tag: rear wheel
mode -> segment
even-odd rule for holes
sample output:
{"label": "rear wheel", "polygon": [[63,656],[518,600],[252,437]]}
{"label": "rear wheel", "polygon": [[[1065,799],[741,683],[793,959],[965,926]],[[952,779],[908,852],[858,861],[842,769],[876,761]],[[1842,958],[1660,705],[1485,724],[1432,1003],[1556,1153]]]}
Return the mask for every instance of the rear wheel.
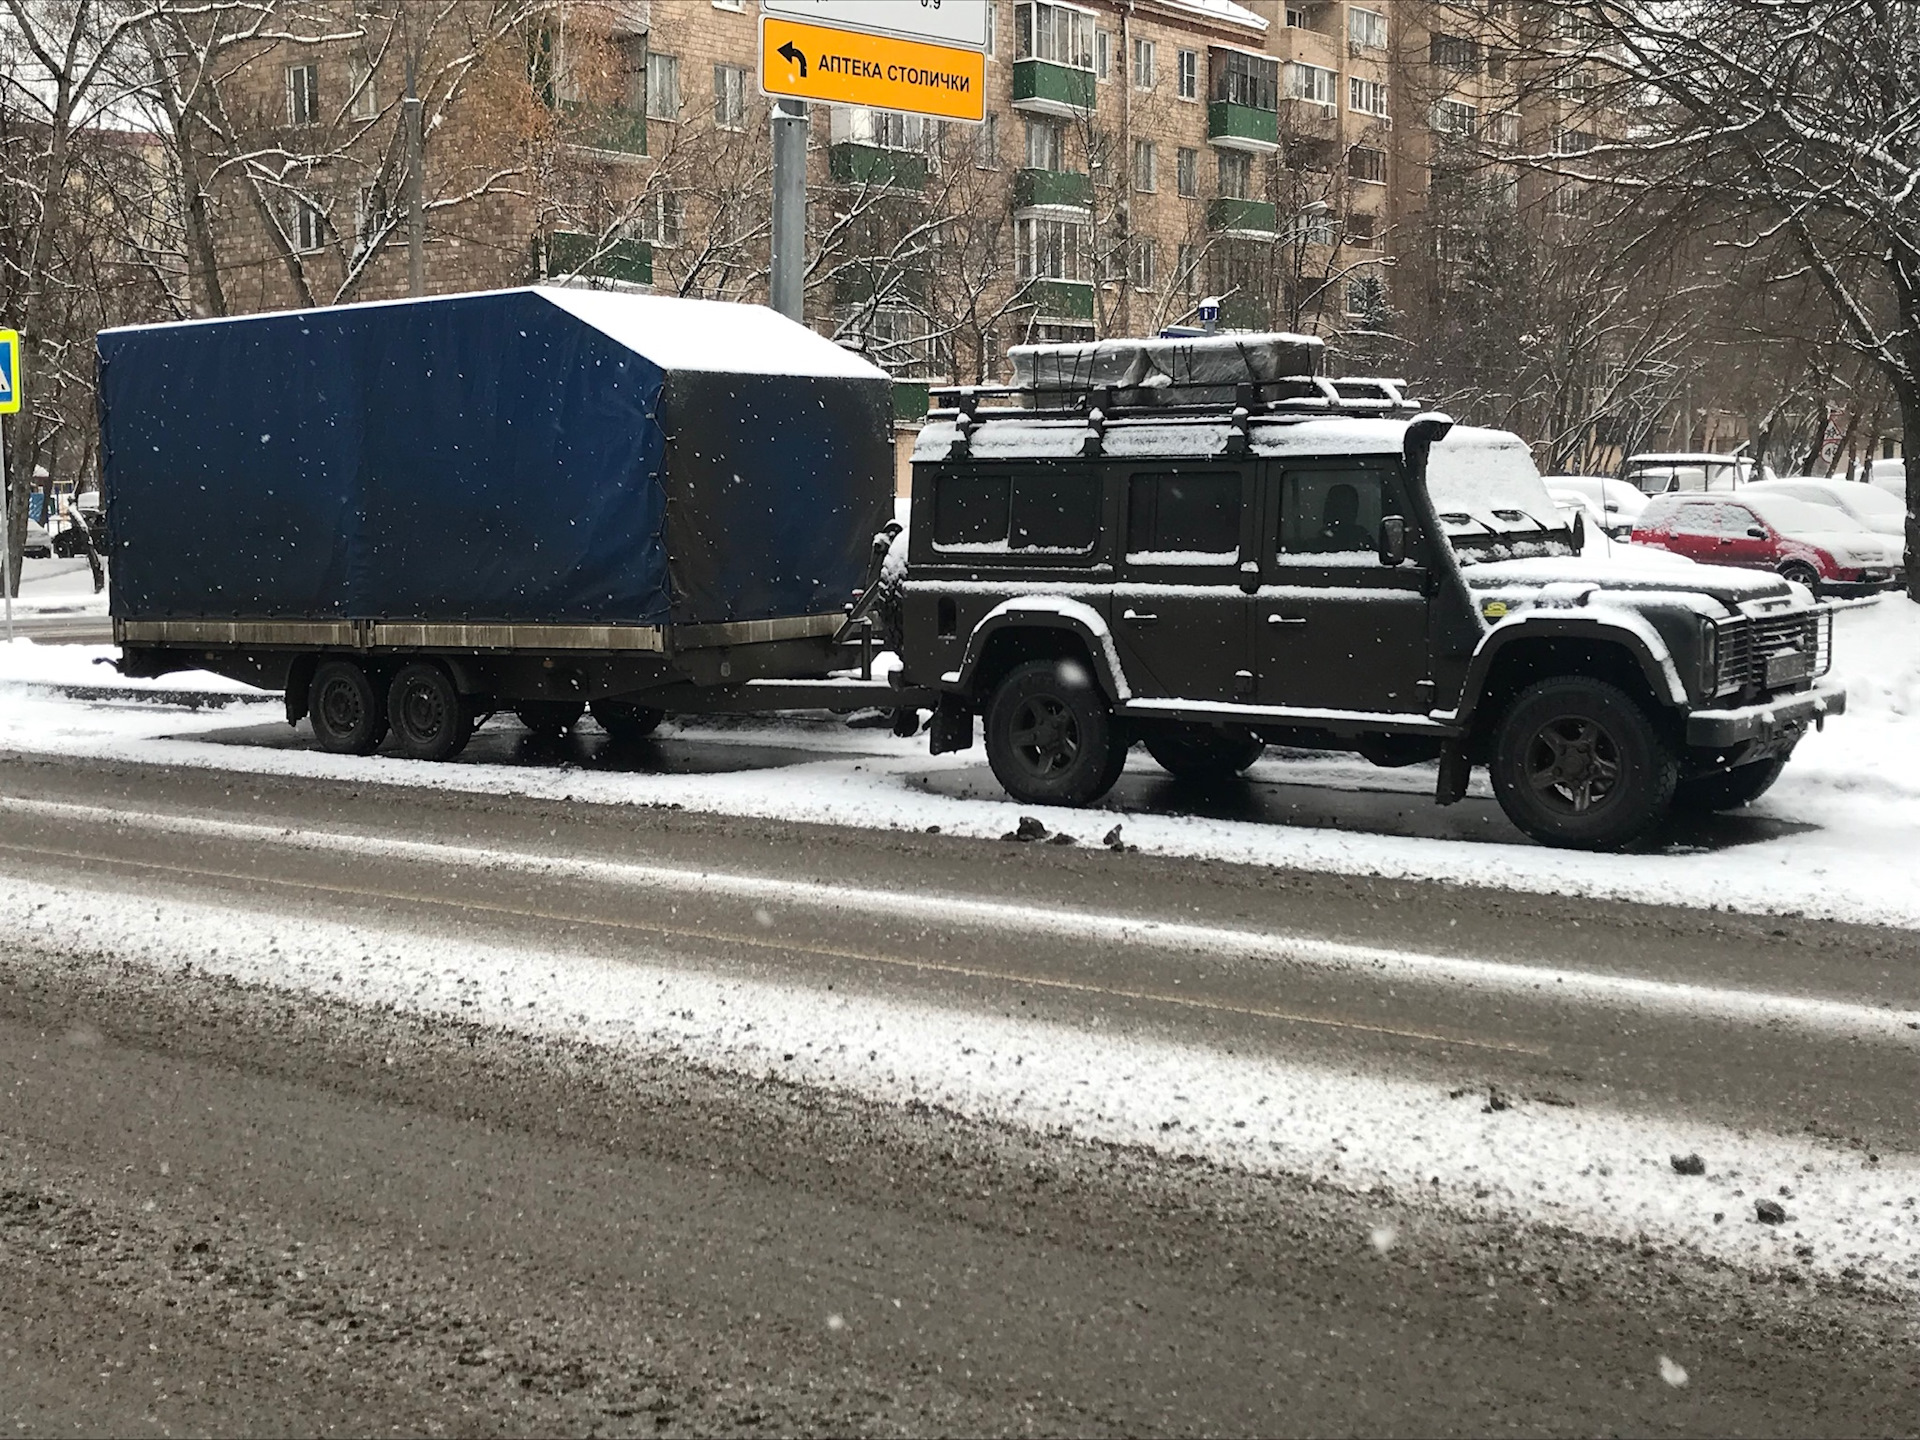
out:
{"label": "rear wheel", "polygon": [[308,693],[307,710],[316,740],[325,751],[338,754],[368,755],[379,747],[389,728],[384,700],[371,677],[353,660],[325,660],[316,668]]}
{"label": "rear wheel", "polygon": [[665,718],[665,712],[653,707],[615,700],[597,699],[591,703],[591,711],[594,718],[615,742],[626,744],[636,743],[652,735]]}
{"label": "rear wheel", "polygon": [[986,751],[994,775],[1013,798],[1029,803],[1080,806],[1093,802],[1111,788],[1124,764],[1124,745],[1106,701],[1082,665],[1051,661],[1030,661],[1014,668],[994,691],[986,717]]}
{"label": "rear wheel", "polygon": [[1184,780],[1203,782],[1229,779],[1250,767],[1264,753],[1265,743],[1252,732],[1236,727],[1219,728],[1195,725],[1170,728],[1148,735],[1143,743],[1155,761],[1172,774]]}
{"label": "rear wheel", "polygon": [[541,737],[556,738],[571,730],[585,713],[585,705],[581,702],[554,700],[532,700],[522,702],[516,706],[515,713],[527,730]]}
{"label": "rear wheel", "polygon": [[1758,798],[1780,777],[1789,756],[1779,755],[1729,770],[1682,780],[1676,790],[1674,804],[1676,809],[1698,812],[1712,812],[1738,809]]}
{"label": "rear wheel", "polygon": [[1673,801],[1679,767],[1672,749],[1644,709],[1619,687],[1587,676],[1540,681],[1517,696],[1497,726],[1490,776],[1497,800],[1510,820],[1526,834],[1547,845],[1600,850],[1622,848],[1648,835],[1666,818]]}
{"label": "rear wheel", "polygon": [[395,677],[389,690],[388,711],[391,727],[402,753],[411,758],[438,761],[452,758],[464,749],[473,731],[473,712],[466,698],[460,694],[449,673],[437,663],[418,661],[405,665]]}

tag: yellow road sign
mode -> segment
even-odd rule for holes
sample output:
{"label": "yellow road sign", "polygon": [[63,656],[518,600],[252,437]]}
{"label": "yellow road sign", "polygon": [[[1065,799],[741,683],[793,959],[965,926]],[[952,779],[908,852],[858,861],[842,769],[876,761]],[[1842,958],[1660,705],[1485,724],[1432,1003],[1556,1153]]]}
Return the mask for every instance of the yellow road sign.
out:
{"label": "yellow road sign", "polygon": [[980,122],[985,114],[985,56],[977,51],[796,22],[762,15],[760,75],[762,90],[770,95],[921,114],[952,120]]}
{"label": "yellow road sign", "polygon": [[17,330],[0,330],[0,414],[17,413],[20,409],[20,338]]}

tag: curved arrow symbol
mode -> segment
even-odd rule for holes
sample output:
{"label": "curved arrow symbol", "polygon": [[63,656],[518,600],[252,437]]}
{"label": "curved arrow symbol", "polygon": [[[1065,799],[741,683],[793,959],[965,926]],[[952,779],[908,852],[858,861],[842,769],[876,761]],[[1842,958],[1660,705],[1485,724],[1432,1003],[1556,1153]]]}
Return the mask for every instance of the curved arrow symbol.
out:
{"label": "curved arrow symbol", "polygon": [[808,66],[804,53],[791,41],[787,41],[775,52],[788,61],[790,65],[798,65],[800,79],[808,78]]}

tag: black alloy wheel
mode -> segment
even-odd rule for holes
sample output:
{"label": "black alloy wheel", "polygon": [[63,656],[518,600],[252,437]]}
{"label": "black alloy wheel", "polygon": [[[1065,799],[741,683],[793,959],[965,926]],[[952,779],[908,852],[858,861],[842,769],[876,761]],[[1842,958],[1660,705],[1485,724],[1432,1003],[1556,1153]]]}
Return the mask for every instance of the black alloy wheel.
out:
{"label": "black alloy wheel", "polygon": [[1117,731],[1110,709],[1083,665],[1044,660],[1027,662],[1014,668],[993,692],[986,719],[986,747],[990,765],[998,781],[1015,799],[1030,803],[1078,806],[1092,803],[1113,786],[1125,761],[1124,739]]}
{"label": "black alloy wheel", "polygon": [[1498,724],[1490,775],[1497,800],[1514,825],[1535,839],[1553,846],[1615,850],[1644,838],[1665,820],[1674,798],[1679,768],[1672,748],[1644,709],[1621,688],[1595,678],[1573,676],[1539,682],[1520,694]]}
{"label": "black alloy wheel", "polygon": [[384,698],[368,673],[353,660],[324,660],[316,669],[309,689],[307,710],[315,737],[322,749],[334,754],[368,755],[377,749],[387,734],[388,720]]}
{"label": "black alloy wheel", "polygon": [[465,748],[473,730],[473,712],[466,698],[460,694],[446,668],[432,662],[416,661],[401,667],[389,689],[388,710],[391,727],[401,752],[411,758],[438,761],[452,758]]}
{"label": "black alloy wheel", "polygon": [[598,698],[590,703],[592,716],[616,743],[626,745],[639,743],[652,735],[665,718],[665,712],[657,708],[629,702]]}

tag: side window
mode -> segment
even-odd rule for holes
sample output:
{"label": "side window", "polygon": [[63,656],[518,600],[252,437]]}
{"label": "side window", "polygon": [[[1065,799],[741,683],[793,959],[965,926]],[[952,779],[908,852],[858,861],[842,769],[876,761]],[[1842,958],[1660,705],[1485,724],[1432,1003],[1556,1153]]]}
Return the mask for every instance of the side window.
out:
{"label": "side window", "polygon": [[1707,536],[1716,534],[1716,507],[1710,504],[1696,502],[1683,504],[1677,507],[1669,528],[1672,533],[1684,535]]}
{"label": "side window", "polygon": [[1083,553],[1092,549],[1100,528],[1100,487],[1097,475],[1090,472],[1038,467],[1015,474],[1012,481],[1010,542],[1012,549]]}
{"label": "side window", "polygon": [[1719,533],[1725,536],[1747,538],[1747,531],[1756,528],[1765,528],[1757,517],[1744,506],[1735,504],[1724,504],[1717,507]]}
{"label": "side window", "polygon": [[1004,474],[949,474],[939,477],[935,491],[933,538],[936,549],[959,550],[1006,550],[1009,529],[1010,475]]}
{"label": "side window", "polygon": [[1386,477],[1381,470],[1351,466],[1288,469],[1282,483],[1279,549],[1281,555],[1376,554],[1381,520],[1387,505]]}
{"label": "side window", "polygon": [[1127,558],[1130,563],[1159,564],[1230,564],[1239,558],[1243,483],[1238,471],[1133,473],[1128,484]]}

